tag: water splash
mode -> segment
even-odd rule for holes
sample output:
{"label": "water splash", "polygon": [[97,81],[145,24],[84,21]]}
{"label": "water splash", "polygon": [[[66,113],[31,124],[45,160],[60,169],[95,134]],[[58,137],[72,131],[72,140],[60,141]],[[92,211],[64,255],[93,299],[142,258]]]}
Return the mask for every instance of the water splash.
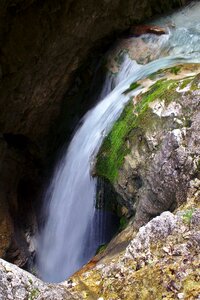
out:
{"label": "water splash", "polygon": [[[171,17],[169,21],[173,22],[173,27],[164,43],[160,44],[161,49],[160,54],[168,52],[169,57],[163,57],[152,62],[146,65],[139,65],[125,54],[119,72],[116,76],[108,76],[100,98],[102,99],[92,110],[88,111],[82,120],[80,126],[73,137],[65,155],[61,159],[57,167],[47,194],[49,198],[49,207],[47,220],[43,230],[38,240],[38,257],[39,271],[43,280],[57,282],[65,279],[71,275],[90,259],[94,254],[102,238],[96,237],[95,226],[97,217],[96,216],[94,205],[96,190],[96,179],[92,178],[90,174],[90,165],[101,144],[104,137],[110,130],[114,122],[120,115],[125,105],[129,101],[131,94],[126,95],[122,93],[128,89],[131,83],[138,80],[146,77],[162,68],[169,67],[179,63],[190,62],[200,62],[199,54],[200,48],[200,26],[197,20],[191,23],[191,18],[199,15],[200,9],[200,5],[197,3],[184,11],[184,15],[188,16],[183,21],[182,12]],[[150,40],[155,37],[145,34],[144,39]],[[142,91],[141,88],[132,92],[132,96]],[[165,23],[167,18],[157,21]],[[190,38],[188,42],[188,31]],[[198,14],[195,13],[198,8]]]}

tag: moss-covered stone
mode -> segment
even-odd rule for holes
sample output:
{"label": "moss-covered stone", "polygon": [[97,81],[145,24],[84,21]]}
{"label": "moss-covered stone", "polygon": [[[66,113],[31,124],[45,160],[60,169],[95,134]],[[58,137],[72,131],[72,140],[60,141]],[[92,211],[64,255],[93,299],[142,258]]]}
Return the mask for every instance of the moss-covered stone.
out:
{"label": "moss-covered stone", "polygon": [[[165,210],[172,211],[186,200],[187,195],[188,183],[191,178],[199,174],[198,168],[199,152],[199,135],[198,131],[199,125],[199,79],[198,75],[200,67],[197,63],[192,65],[181,65],[180,71],[176,76],[170,69],[162,70],[162,80],[158,72],[157,77],[157,81],[148,79],[137,82],[145,87],[145,92],[141,93],[132,99],[125,108],[120,118],[114,125],[111,131],[105,139],[97,156],[96,173],[99,177],[103,178],[112,183],[115,189],[123,201],[123,205],[127,207],[129,214],[134,215],[134,223],[136,227],[140,227],[151,219]],[[182,161],[187,161],[186,165]]]}
{"label": "moss-covered stone", "polygon": [[153,123],[157,123],[158,119],[156,115],[152,113],[152,110],[149,106],[149,104],[157,99],[165,101],[166,105],[172,101],[180,98],[180,94],[176,90],[180,83],[180,80],[171,80],[161,79],[152,85],[150,89],[144,94],[137,97],[135,106],[133,105],[132,98],[119,118],[114,125],[111,131],[105,139],[103,143],[97,156],[96,169],[96,174],[107,179],[112,183],[116,181],[118,174],[118,172],[123,163],[125,157],[130,151],[129,143],[129,139],[135,129],[139,130],[145,130],[150,127]]}
{"label": "moss-covered stone", "polygon": [[179,71],[180,73],[181,67],[182,66],[175,66],[171,68],[170,71],[172,73],[176,75],[178,75]]}
{"label": "moss-covered stone", "polygon": [[134,90],[140,86],[140,84],[136,82],[133,82],[130,86],[124,93],[125,94],[129,93],[129,92]]}

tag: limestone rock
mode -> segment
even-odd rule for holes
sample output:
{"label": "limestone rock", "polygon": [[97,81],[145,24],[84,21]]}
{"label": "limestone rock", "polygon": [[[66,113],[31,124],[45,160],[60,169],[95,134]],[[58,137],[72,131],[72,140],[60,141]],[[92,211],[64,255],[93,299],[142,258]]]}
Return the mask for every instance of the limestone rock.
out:
{"label": "limestone rock", "polygon": [[[123,205],[125,205],[135,214],[134,221],[135,226],[139,228],[153,217],[166,210],[172,211],[186,201],[190,180],[199,173],[200,145],[199,140],[200,120],[199,99],[200,91],[199,74],[195,77],[187,78],[187,72],[199,72],[199,66],[195,65],[191,66],[180,66],[180,74],[176,75],[172,75],[173,70],[162,71],[162,79],[152,85],[146,94],[137,96],[128,105],[124,113],[120,118],[120,122],[127,122],[128,124],[123,136],[119,139],[113,134],[117,141],[111,140],[112,148],[106,147],[106,141],[109,145],[110,134],[105,140],[98,155],[96,164],[97,174],[109,180],[124,200]],[[121,142],[120,152],[115,153],[119,148],[115,147],[115,142],[117,146]],[[109,159],[111,155],[116,158],[115,161]],[[132,110],[132,117],[127,117]],[[146,107],[147,108],[140,111],[140,107]],[[146,85],[142,81],[141,85]],[[155,75],[159,78],[159,74]]]}
{"label": "limestone rock", "polygon": [[[85,292],[93,293],[95,300],[101,297],[105,300],[124,300],[143,300],[148,299],[152,300],[157,299],[199,299],[200,291],[199,264],[200,234],[200,225],[199,221],[200,213],[200,196],[198,188],[198,195],[191,189],[186,203],[174,214],[170,212],[165,212],[153,219],[140,229],[126,248],[125,252],[120,250],[116,254],[109,259],[109,253],[107,260],[103,259],[91,270],[85,269],[77,275],[75,274],[72,278],[74,285],[70,291],[80,291],[80,287],[84,287]],[[129,231],[134,229],[130,226]]]}
{"label": "limestone rock", "polygon": [[75,296],[68,292],[66,287],[60,284],[54,285],[45,283],[38,279],[34,276],[27,272],[1,259],[0,260],[0,300],[26,300],[24,299],[32,300],[61,300],[65,299],[74,300],[82,299],[81,297]]}

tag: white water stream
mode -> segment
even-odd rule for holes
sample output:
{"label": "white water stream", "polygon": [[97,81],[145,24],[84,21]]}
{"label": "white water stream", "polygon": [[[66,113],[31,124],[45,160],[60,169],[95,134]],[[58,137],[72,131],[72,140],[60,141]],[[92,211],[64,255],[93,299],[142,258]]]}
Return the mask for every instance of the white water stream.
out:
{"label": "white water stream", "polygon": [[[188,62],[200,62],[200,23],[199,19],[200,11],[200,4],[198,3],[192,5],[184,10],[169,17],[161,19],[155,23],[160,24],[173,23],[174,27],[171,29],[169,34],[161,37],[157,37],[150,35],[145,35],[144,39],[149,40],[156,39],[161,50],[160,53],[167,53],[168,57],[162,57],[146,65],[139,65],[126,54],[118,72],[117,76],[109,76],[103,89],[100,102],[94,108],[87,112],[81,122],[81,125],[75,133],[65,154],[60,161],[53,176],[47,195],[49,204],[47,218],[45,225],[38,239],[38,262],[39,272],[42,278],[47,281],[57,282],[65,279],[71,275],[90,259],[94,254],[99,242],[95,232],[95,209],[94,205],[96,192],[96,180],[91,177],[90,172],[90,168],[91,162],[99,148],[105,135],[108,133],[114,122],[119,116],[123,109],[125,104],[129,101],[131,94],[125,95],[122,93],[129,88],[130,84],[140,79],[144,78],[160,69],[172,66],[179,63]],[[132,95],[142,91],[138,89],[132,92]],[[111,86],[115,87],[111,92]]]}

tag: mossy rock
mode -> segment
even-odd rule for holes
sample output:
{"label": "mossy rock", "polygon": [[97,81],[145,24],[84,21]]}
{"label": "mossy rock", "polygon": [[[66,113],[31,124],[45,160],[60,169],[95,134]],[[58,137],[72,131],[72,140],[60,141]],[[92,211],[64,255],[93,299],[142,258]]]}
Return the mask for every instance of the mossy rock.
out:
{"label": "mossy rock", "polygon": [[[137,103],[134,105],[131,98],[120,117],[115,123],[112,129],[105,139],[101,147],[97,156],[96,169],[96,175],[105,178],[113,184],[117,180],[119,171],[123,164],[125,156],[130,153],[130,140],[134,140],[134,136],[141,132],[141,134],[151,127],[161,126],[160,118],[152,112],[152,110],[149,106],[149,104],[156,100],[164,101],[165,105],[167,105],[172,101],[177,101],[180,97],[180,93],[175,89],[184,83],[180,80],[171,80],[162,79],[154,83],[147,92],[141,95],[137,96]],[[192,81],[192,78],[186,80]]]}

